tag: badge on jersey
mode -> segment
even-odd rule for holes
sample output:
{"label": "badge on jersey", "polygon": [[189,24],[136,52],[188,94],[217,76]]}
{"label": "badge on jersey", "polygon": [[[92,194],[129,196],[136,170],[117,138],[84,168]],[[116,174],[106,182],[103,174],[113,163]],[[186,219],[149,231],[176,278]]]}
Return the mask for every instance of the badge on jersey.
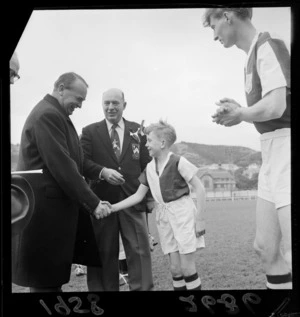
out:
{"label": "badge on jersey", "polygon": [[133,159],[138,160],[140,157],[140,145],[136,143],[132,143],[132,147],[133,155],[132,154]]}
{"label": "badge on jersey", "polygon": [[251,92],[252,88],[252,73],[248,74],[246,74],[245,86],[245,90],[248,95]]}

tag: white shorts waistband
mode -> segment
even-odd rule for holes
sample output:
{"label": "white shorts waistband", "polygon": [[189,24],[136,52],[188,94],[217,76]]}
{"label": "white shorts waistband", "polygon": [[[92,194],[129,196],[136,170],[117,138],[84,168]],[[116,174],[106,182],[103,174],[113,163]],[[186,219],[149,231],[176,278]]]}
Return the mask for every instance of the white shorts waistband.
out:
{"label": "white shorts waistband", "polygon": [[268,132],[261,134],[260,139],[261,141],[269,139],[271,139],[279,137],[290,136],[291,134],[291,129],[289,128],[281,128],[283,129],[279,129],[269,132]]}

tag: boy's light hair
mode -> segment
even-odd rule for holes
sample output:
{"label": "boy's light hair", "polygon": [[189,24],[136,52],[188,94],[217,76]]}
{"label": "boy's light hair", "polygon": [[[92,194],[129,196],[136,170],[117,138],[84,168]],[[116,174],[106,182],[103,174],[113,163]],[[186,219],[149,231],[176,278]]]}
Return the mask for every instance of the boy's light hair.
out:
{"label": "boy's light hair", "polygon": [[209,8],[211,9],[206,9],[204,14],[203,17],[203,26],[205,27],[209,27],[211,18],[213,18],[220,19],[222,16],[224,12],[229,11],[234,12],[236,16],[242,20],[246,20],[248,17],[251,21],[252,15],[252,8]]}
{"label": "boy's light hair", "polygon": [[152,132],[154,132],[160,139],[161,137],[165,139],[167,143],[168,148],[169,147],[175,143],[177,137],[176,136],[176,132],[173,126],[162,120],[161,120],[157,123],[151,124],[147,127],[145,129],[145,134],[149,134]]}

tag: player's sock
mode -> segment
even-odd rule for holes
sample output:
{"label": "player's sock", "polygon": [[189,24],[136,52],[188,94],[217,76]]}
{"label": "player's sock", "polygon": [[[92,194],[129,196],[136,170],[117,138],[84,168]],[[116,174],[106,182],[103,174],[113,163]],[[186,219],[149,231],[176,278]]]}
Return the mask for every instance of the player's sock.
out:
{"label": "player's sock", "polygon": [[199,277],[197,272],[189,276],[185,276],[184,278],[186,285],[187,290],[201,290],[201,282],[200,277]]}
{"label": "player's sock", "polygon": [[128,272],[128,268],[126,259],[121,259],[123,260],[119,260],[119,270],[121,274],[127,274]]}
{"label": "player's sock", "polygon": [[267,280],[266,287],[269,289],[292,289],[292,274],[290,273],[286,273],[288,274],[280,275],[266,275]]}
{"label": "player's sock", "polygon": [[184,276],[181,276],[177,277],[173,277],[173,285],[174,291],[181,291],[186,290],[186,286],[185,281],[183,277]]}

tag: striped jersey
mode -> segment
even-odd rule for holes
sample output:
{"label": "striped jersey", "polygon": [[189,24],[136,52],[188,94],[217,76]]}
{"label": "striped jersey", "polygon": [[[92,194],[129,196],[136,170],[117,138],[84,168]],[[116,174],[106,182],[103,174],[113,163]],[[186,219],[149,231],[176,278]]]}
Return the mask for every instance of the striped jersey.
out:
{"label": "striped jersey", "polygon": [[254,38],[247,56],[244,72],[245,78],[245,88],[246,98],[248,106],[252,106],[264,97],[268,92],[281,87],[286,87],[286,108],[281,118],[260,122],[253,122],[257,130],[261,134],[283,128],[290,128],[290,100],[291,96],[290,87],[290,55],[284,42],[277,38],[272,37],[267,31],[263,33],[257,33]]}

